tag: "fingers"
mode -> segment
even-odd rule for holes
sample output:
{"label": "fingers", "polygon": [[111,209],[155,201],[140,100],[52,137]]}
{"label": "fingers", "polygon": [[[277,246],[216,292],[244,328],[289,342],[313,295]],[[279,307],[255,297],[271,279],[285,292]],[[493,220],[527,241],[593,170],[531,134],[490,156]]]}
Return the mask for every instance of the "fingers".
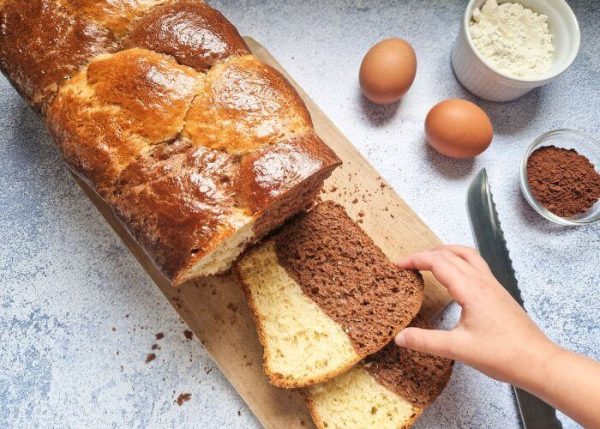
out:
{"label": "fingers", "polygon": [[405,259],[398,262],[398,265],[404,268],[415,269],[422,271],[431,271],[438,281],[447,288],[452,298],[461,305],[464,305],[466,299],[468,299],[467,289],[471,283],[463,265],[467,264],[458,257],[447,251],[429,251],[414,254]]}
{"label": "fingers", "polygon": [[420,352],[446,357],[452,359],[456,358],[454,351],[456,347],[452,332],[440,330],[433,330],[410,327],[401,331],[395,338],[396,345]]}
{"label": "fingers", "polygon": [[481,256],[478,251],[470,247],[457,245],[444,245],[435,249],[437,250],[441,250],[445,249],[453,253],[461,258],[469,264],[479,271],[487,274],[490,272],[489,267],[485,260]]}

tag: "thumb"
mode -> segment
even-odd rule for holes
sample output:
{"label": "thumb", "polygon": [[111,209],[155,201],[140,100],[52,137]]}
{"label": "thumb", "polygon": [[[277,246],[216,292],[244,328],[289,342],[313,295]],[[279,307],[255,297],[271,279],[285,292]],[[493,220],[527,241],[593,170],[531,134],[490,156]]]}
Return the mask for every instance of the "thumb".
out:
{"label": "thumb", "polygon": [[397,346],[406,348],[420,352],[436,355],[453,359],[454,357],[453,337],[450,331],[424,329],[412,327],[408,327],[401,331],[395,338],[395,342]]}

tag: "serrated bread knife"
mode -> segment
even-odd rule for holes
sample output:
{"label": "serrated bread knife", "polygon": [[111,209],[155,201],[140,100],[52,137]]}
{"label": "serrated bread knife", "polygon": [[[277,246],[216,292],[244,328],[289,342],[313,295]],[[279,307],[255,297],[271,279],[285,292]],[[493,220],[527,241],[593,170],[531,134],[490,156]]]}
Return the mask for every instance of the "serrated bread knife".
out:
{"label": "serrated bread knife", "polygon": [[[523,302],[497,213],[488,182],[486,170],[482,169],[476,176],[468,189],[467,200],[467,206],[473,234],[481,255],[486,261],[495,277],[518,303],[523,307]],[[544,429],[563,428],[556,415],[555,409],[541,400],[525,391],[513,386],[516,399],[522,422],[525,429]]]}

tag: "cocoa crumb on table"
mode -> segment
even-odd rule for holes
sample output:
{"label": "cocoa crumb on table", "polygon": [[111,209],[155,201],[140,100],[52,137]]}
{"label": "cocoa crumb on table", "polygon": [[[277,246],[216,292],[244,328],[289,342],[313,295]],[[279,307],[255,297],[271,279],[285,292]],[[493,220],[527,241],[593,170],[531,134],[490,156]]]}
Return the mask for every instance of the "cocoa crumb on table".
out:
{"label": "cocoa crumb on table", "polygon": [[191,393],[182,393],[177,397],[176,402],[178,406],[181,406],[186,402],[190,400],[192,396]]}
{"label": "cocoa crumb on table", "polygon": [[155,353],[151,353],[147,355],[145,362],[148,363],[149,363],[156,359],[156,355]]}
{"label": "cocoa crumb on table", "polygon": [[164,338],[164,333],[160,332],[155,335],[155,336],[157,340],[162,340],[160,339]]}
{"label": "cocoa crumb on table", "polygon": [[187,329],[182,332],[187,340],[192,340],[193,336],[193,332]]}

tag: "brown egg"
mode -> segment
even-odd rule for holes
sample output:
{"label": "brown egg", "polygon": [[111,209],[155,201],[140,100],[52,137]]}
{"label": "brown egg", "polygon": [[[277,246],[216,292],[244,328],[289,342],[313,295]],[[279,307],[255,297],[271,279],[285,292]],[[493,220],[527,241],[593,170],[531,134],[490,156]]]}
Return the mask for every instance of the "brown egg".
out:
{"label": "brown egg", "polygon": [[415,79],[417,63],[415,52],[411,45],[403,39],[393,38],[381,41],[372,47],[365,56],[361,64],[359,75],[359,80],[363,95],[376,104],[389,104],[398,101],[408,90]]}
{"label": "brown egg", "polygon": [[453,158],[471,158],[477,156],[487,149],[493,139],[493,129],[492,124],[488,116],[480,107],[473,103],[462,99],[448,99],[434,106],[429,112],[425,121],[425,132],[429,144],[440,153]]}

